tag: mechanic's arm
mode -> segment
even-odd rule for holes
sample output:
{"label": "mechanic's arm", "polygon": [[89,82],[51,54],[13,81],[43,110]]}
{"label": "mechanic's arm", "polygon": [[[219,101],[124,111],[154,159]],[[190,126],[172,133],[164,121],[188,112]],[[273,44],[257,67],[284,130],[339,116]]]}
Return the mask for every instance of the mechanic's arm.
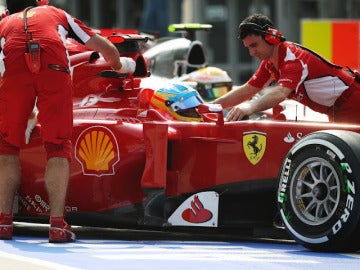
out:
{"label": "mechanic's arm", "polygon": [[119,70],[121,69],[120,54],[114,44],[112,43],[107,39],[97,34],[94,34],[85,44],[85,46],[95,51],[97,51],[101,53],[106,61],[109,63],[114,70]]}
{"label": "mechanic's arm", "polygon": [[258,88],[254,87],[247,83],[246,83],[242,85],[234,89],[233,89],[224,95],[211,102],[212,103],[219,104],[224,108],[229,108],[234,106],[249,99],[261,90],[261,88]]}
{"label": "mechanic's arm", "polygon": [[107,39],[97,34],[93,35],[85,44],[85,46],[93,50],[101,53],[104,58],[110,65],[113,69],[122,73],[134,73],[136,65],[134,60],[132,58],[124,57],[120,58],[120,54],[114,44]]}
{"label": "mechanic's arm", "polygon": [[274,107],[286,99],[287,97],[292,91],[291,89],[279,85],[277,86],[266,89],[264,95],[263,95],[256,99],[251,100],[247,102],[242,103],[232,108],[226,117],[228,121],[237,121],[242,119],[246,116],[248,116],[254,113],[266,110]]}

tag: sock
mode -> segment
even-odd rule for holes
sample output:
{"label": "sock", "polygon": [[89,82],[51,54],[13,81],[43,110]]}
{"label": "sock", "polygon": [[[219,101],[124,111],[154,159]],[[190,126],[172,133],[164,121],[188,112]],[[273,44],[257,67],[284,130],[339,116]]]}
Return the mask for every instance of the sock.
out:
{"label": "sock", "polygon": [[13,214],[7,214],[0,212],[0,224],[7,225],[11,225],[13,221]]}
{"label": "sock", "polygon": [[55,227],[62,228],[64,227],[64,217],[62,216],[50,216],[50,223],[51,227]]}

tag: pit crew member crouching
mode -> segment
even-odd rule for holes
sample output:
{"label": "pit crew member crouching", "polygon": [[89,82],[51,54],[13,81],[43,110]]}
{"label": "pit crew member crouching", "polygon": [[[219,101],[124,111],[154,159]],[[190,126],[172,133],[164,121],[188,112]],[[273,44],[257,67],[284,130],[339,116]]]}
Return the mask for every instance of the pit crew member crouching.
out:
{"label": "pit crew member crouching", "polygon": [[[256,72],[247,82],[215,100],[213,103],[219,103],[224,108],[232,108],[227,115],[227,121],[236,121],[257,112],[263,111],[274,107],[287,98],[295,100],[315,111],[328,115],[329,121],[360,124],[360,77],[357,72],[347,71],[341,67],[329,62],[320,56],[301,45],[286,41],[284,37],[273,25],[272,21],[267,17],[261,14],[255,14],[244,19],[239,26],[239,38],[248,49],[251,56],[258,58],[261,62]],[[256,94],[266,87],[265,94],[255,99],[250,99]],[[272,83],[274,86],[269,87]]]}

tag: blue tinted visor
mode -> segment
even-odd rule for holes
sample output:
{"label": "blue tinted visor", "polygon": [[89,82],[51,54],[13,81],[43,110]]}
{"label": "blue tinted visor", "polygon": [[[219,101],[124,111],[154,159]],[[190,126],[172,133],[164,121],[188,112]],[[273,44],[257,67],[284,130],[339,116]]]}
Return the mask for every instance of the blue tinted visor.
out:
{"label": "blue tinted visor", "polygon": [[202,98],[206,101],[211,101],[216,99],[220,97],[230,91],[232,87],[232,82],[228,82],[224,83],[211,83],[207,84],[199,83],[198,82],[197,89]]}

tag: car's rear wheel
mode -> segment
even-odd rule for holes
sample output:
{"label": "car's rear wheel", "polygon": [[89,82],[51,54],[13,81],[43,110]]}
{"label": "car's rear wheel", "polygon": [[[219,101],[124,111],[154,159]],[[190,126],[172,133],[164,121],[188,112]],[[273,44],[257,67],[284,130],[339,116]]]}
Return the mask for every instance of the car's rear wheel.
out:
{"label": "car's rear wheel", "polygon": [[360,228],[359,224],[360,210],[360,134],[348,131],[320,131],[308,135],[293,146],[286,157],[281,168],[278,195],[279,210],[287,232],[299,243],[310,249],[322,251],[354,251],[360,249]]}

